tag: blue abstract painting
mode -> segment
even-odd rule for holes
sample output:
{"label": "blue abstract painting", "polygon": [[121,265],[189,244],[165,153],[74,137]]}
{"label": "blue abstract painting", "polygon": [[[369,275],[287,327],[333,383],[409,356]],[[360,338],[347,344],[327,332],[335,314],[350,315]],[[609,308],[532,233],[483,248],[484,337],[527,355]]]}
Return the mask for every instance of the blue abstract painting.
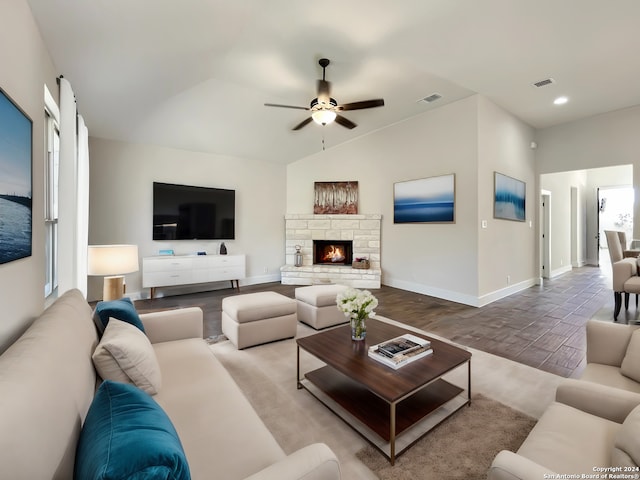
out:
{"label": "blue abstract painting", "polygon": [[394,223],[455,223],[455,174],[440,176],[394,183]]}
{"label": "blue abstract painting", "polygon": [[517,221],[525,221],[526,209],[525,210],[526,189],[526,183],[499,173],[495,171],[494,190],[494,217],[498,219],[503,219]]}
{"label": "blue abstract painting", "polygon": [[6,94],[0,88],[0,264],[26,257],[31,256],[32,250],[32,122]]}

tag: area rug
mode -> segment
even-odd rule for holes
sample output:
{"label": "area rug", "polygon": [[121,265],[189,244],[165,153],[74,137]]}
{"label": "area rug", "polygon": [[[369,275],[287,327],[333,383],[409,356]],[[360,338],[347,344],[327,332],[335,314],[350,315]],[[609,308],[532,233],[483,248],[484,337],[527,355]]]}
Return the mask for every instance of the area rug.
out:
{"label": "area rug", "polygon": [[[486,472],[494,456],[502,449],[516,450],[519,444],[529,431],[534,421],[554,399],[556,386],[562,378],[506,359],[472,349],[472,405],[463,408],[399,457],[391,470],[387,471],[388,462],[382,454],[372,448],[371,465],[364,455],[370,444],[305,390],[296,390],[296,341],[289,339],[238,351],[228,340],[215,342],[209,346],[243,392],[274,437],[287,454],[315,442],[325,442],[338,456],[343,478],[351,480],[373,480],[377,478],[412,479],[434,478],[445,479],[467,478],[486,478]],[[303,352],[300,359],[302,373],[323,365],[317,359]],[[466,367],[447,374],[449,381],[460,386],[467,385]],[[309,328],[299,324],[297,337],[316,333]],[[468,464],[477,465],[477,477],[465,470]],[[510,441],[510,433],[523,435]],[[462,435],[446,432],[453,427]],[[420,442],[431,442],[423,449]],[[487,447],[491,447],[487,453],[479,454]],[[418,453],[427,450],[429,457]],[[445,465],[443,474],[440,465]]]}
{"label": "area rug", "polygon": [[473,395],[471,406],[463,408],[421,439],[398,457],[393,467],[386,459],[378,450],[369,445],[356,453],[357,457],[382,480],[449,479],[463,479],[468,480],[485,479],[491,462],[498,452],[504,449],[513,451],[517,450],[535,424],[535,419],[481,395]]}

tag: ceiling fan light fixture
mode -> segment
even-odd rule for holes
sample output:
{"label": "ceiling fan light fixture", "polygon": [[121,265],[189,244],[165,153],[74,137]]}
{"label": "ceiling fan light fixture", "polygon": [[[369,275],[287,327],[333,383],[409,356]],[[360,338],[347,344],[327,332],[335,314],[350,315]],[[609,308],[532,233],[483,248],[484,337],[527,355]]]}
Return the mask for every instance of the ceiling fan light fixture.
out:
{"label": "ceiling fan light fixture", "polygon": [[318,124],[322,125],[326,125],[331,123],[336,119],[336,114],[334,111],[325,109],[320,109],[312,112],[312,119]]}
{"label": "ceiling fan light fixture", "polygon": [[313,121],[318,124],[323,126],[335,122],[341,126],[348,129],[353,129],[358,125],[336,112],[367,109],[384,106],[384,100],[380,98],[355,102],[346,103],[339,105],[335,99],[330,96],[331,87],[330,82],[325,79],[325,68],[329,65],[330,61],[323,58],[318,61],[323,70],[322,79],[317,81],[317,97],[311,100],[309,107],[301,107],[292,105],[288,105],[265,103],[265,106],[285,108],[300,109],[310,111],[311,115],[306,118],[291,129],[297,131],[311,123]]}

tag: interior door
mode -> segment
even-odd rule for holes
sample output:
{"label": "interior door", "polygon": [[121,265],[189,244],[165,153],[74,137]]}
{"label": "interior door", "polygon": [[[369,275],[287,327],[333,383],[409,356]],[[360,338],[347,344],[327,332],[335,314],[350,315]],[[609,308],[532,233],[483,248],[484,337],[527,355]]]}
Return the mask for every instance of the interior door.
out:
{"label": "interior door", "polygon": [[544,192],[541,196],[541,202],[542,236],[541,241],[542,245],[541,258],[541,274],[542,278],[551,278],[551,249],[550,245],[551,239],[550,210],[551,206],[551,197],[550,192]]}

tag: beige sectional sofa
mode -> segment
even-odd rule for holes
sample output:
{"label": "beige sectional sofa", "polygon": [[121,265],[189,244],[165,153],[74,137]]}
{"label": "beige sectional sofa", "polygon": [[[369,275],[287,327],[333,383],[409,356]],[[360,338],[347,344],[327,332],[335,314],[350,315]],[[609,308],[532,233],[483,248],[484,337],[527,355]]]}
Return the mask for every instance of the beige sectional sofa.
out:
{"label": "beige sectional sofa", "polygon": [[[161,371],[162,383],[158,393],[152,397],[168,415],[181,440],[193,479],[210,479],[214,478],[263,480],[302,479],[340,479],[340,469],[334,453],[324,444],[310,445],[289,455],[285,454],[223,366],[214,356],[202,336],[202,311],[197,308],[182,309],[140,315]],[[92,310],[79,291],[73,289],[62,296],[36,320],[29,328],[0,358],[0,462],[3,479],[73,479],[75,451],[83,423],[99,382],[92,361],[92,354],[99,340],[92,318]]]}

